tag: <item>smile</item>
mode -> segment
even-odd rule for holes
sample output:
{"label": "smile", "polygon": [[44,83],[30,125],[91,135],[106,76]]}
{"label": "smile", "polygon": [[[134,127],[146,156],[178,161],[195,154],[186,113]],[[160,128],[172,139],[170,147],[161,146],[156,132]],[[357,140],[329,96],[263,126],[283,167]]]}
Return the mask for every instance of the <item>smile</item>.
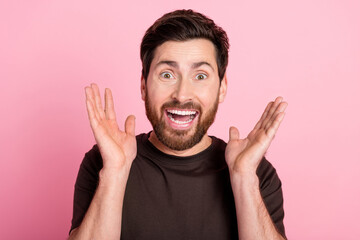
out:
{"label": "smile", "polygon": [[194,110],[188,110],[172,109],[168,109],[165,111],[168,118],[172,123],[171,125],[175,125],[174,124],[178,125],[182,125],[182,127],[187,127],[191,125],[190,123],[198,116],[198,111]]}

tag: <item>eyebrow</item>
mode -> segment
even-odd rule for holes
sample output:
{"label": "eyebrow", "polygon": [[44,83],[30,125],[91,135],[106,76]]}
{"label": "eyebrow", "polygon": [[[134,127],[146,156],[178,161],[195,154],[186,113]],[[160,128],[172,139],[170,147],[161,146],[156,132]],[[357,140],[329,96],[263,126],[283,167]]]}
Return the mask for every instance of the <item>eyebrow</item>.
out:
{"label": "eyebrow", "polygon": [[203,65],[207,65],[208,66],[214,71],[216,71],[214,69],[211,65],[211,64],[205,61],[201,61],[203,62],[197,62],[192,64],[192,68],[195,69]]}
{"label": "eyebrow", "polygon": [[[158,67],[158,66],[163,64],[168,65],[177,69],[179,69],[179,67],[178,63],[174,61],[164,60],[165,61],[161,61],[156,64],[156,67]],[[196,62],[192,64],[191,68],[194,69],[198,68],[203,65],[207,65],[208,66],[214,71],[215,71],[211,64],[205,61],[200,61],[202,62]]]}
{"label": "eyebrow", "polygon": [[161,61],[156,64],[156,68],[157,67],[160,65],[164,65],[162,64],[168,65],[170,66],[178,69],[179,68],[179,64],[178,66],[177,62],[173,61],[163,60],[165,61]]}

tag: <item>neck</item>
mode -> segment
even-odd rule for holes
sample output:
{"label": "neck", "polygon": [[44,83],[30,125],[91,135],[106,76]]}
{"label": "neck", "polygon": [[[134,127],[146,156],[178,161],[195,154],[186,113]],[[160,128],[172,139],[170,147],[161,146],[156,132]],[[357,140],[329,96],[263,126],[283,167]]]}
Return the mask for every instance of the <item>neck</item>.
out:
{"label": "neck", "polygon": [[201,141],[192,147],[188,149],[180,151],[174,150],[169,148],[159,141],[153,130],[150,134],[149,141],[158,149],[166,154],[178,156],[189,156],[194,155],[204,150],[210,146],[212,142],[212,140],[206,133],[201,140]]}

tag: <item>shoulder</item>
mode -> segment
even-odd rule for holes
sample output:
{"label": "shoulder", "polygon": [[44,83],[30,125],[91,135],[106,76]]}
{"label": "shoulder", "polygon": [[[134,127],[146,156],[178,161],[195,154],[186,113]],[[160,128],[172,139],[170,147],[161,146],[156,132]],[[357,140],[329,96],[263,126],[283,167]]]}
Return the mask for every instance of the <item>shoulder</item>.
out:
{"label": "shoulder", "polygon": [[260,178],[260,176],[265,177],[267,175],[276,173],[276,170],[272,164],[271,164],[264,156],[262,160],[261,160],[257,169],[257,174]]}
{"label": "shoulder", "polygon": [[224,140],[221,139],[214,136],[210,136],[212,140],[212,142],[211,147],[215,149],[216,151],[221,152],[225,152],[225,151],[227,144]]}
{"label": "shoulder", "polygon": [[260,183],[259,188],[260,186],[260,192],[263,199],[265,205],[269,213],[279,232],[285,237],[285,230],[283,222],[284,216],[283,201],[282,184],[275,169],[271,163],[264,157],[260,163],[257,170],[257,174],[259,178]]}
{"label": "shoulder", "polygon": [[77,180],[79,181],[82,179],[97,181],[99,172],[102,168],[103,167],[103,163],[101,155],[98,147],[96,144],[87,152],[86,152],[82,161],[80,167]]}
{"label": "shoulder", "polygon": [[264,156],[259,165],[256,173],[257,173],[260,183],[260,187],[262,195],[265,196],[282,189],[281,188],[282,184],[280,179],[275,168],[274,167]]}
{"label": "shoulder", "polygon": [[147,133],[143,133],[136,135],[137,146],[139,150],[140,149],[146,145],[151,132]]}

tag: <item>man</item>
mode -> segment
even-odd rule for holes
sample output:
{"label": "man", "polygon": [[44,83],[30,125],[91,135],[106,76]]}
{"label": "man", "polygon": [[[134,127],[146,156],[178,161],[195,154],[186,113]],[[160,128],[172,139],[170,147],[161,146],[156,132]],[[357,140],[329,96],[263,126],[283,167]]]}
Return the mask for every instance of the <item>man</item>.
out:
{"label": "man", "polygon": [[153,127],[152,132],[135,136],[135,116],[129,116],[125,122],[125,130],[121,132],[116,121],[112,95],[109,89],[105,89],[105,107],[102,106],[98,87],[94,84],[86,88],[86,103],[91,127],[97,143],[92,150],[87,153],[81,165],[75,187],[74,210],[70,239],[285,239],[281,183],[274,169],[264,156],[284,116],[286,105],[279,96],[274,102],[269,103],[258,123],[246,138],[240,139],[238,130],[234,127],[230,127],[228,144],[215,137],[208,136],[207,131],[214,120],[219,103],[224,101],[227,88],[226,70],[229,44],[226,33],[211,20],[199,13],[188,10],[179,10],[164,15],[147,30],[141,45],[141,58],[143,66],[141,85],[141,94],[145,104],[147,116]]}

